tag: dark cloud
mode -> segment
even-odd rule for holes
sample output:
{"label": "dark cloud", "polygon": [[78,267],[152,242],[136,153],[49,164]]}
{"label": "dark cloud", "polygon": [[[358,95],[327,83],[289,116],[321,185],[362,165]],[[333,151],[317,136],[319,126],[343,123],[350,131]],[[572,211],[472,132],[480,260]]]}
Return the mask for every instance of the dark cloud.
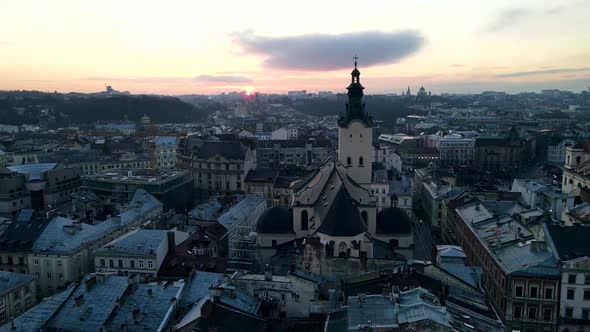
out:
{"label": "dark cloud", "polygon": [[531,71],[527,71],[515,72],[508,73],[496,75],[496,77],[501,78],[521,77],[530,76],[534,76],[548,74],[572,73],[590,71],[590,67],[582,67],[580,68],[571,68],[551,69]]}
{"label": "dark cloud", "polygon": [[515,8],[509,9],[503,11],[492,21],[488,25],[484,27],[483,32],[494,32],[502,30],[510,26],[515,24],[524,17],[526,17],[532,13],[522,9]]}
{"label": "dark cloud", "polygon": [[194,80],[203,82],[224,83],[249,83],[254,81],[252,79],[245,76],[231,75],[199,75],[194,78]]}
{"label": "dark cloud", "polygon": [[316,34],[288,37],[264,37],[255,35],[251,32],[237,33],[232,34],[233,41],[240,46],[246,54],[253,54],[265,56],[263,64],[266,68],[305,71],[320,71],[350,68],[352,64],[352,57],[358,53],[360,64],[365,67],[375,65],[394,63],[418,51],[426,41],[420,33],[413,31],[390,32],[367,31],[334,35]]}

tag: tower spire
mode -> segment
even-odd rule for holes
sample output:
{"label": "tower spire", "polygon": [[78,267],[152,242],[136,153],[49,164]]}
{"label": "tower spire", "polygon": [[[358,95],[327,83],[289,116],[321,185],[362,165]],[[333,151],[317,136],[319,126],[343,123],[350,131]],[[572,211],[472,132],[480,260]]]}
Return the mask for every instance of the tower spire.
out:
{"label": "tower spire", "polygon": [[371,117],[365,112],[365,105],[363,101],[363,87],[360,82],[360,72],[357,67],[358,63],[358,57],[356,54],[353,58],[355,67],[351,73],[351,83],[347,88],[348,102],[346,105],[346,113],[339,119],[339,125],[346,127],[351,120],[359,120],[369,127],[371,124]]}

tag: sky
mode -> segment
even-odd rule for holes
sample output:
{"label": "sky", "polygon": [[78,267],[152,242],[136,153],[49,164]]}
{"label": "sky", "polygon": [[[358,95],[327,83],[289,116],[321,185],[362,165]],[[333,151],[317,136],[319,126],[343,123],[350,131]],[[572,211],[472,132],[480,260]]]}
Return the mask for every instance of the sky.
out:
{"label": "sky", "polygon": [[344,1],[326,0],[270,1],[262,0],[233,1],[175,0],[158,1],[142,0],[0,0],[0,90],[32,90],[70,92],[97,92],[111,84],[116,90],[155,94],[214,94],[233,91],[252,91],[264,93],[283,93],[294,90],[345,92],[356,54],[366,94],[400,93],[409,86],[415,92],[421,85],[435,93],[476,93],[486,90],[517,92],[555,88],[575,91],[588,90],[590,85],[590,0],[414,0]]}

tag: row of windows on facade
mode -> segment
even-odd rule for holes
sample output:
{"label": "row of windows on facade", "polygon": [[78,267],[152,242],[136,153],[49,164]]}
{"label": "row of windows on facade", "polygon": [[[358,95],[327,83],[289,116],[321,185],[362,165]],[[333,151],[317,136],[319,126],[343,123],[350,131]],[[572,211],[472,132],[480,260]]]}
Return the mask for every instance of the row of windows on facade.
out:
{"label": "row of windows on facade", "polygon": [[530,320],[534,320],[541,319],[544,321],[551,321],[553,318],[553,309],[550,307],[544,307],[542,313],[542,317],[538,317],[537,313],[539,308],[538,306],[527,306],[527,316],[525,317],[523,315],[523,306],[519,304],[514,304],[513,309],[513,319],[521,319],[525,318]]}
{"label": "row of windows on facade", "polygon": [[[573,288],[568,288],[566,292],[566,298],[569,300],[575,300],[576,298],[575,293],[576,295],[575,289]],[[590,301],[590,289],[584,289],[583,292],[583,300],[586,301]]]}
{"label": "row of windows on facade", "polygon": [[[124,268],[124,263],[122,259],[117,260],[117,265],[116,267],[120,268]],[[144,268],[144,261],[142,260],[138,260],[137,263],[137,268]],[[113,259],[109,259],[109,263],[108,267],[111,268],[115,268],[115,263]],[[136,268],[135,260],[130,260],[129,263],[129,268]],[[153,269],[153,261],[149,260],[147,262],[147,268],[149,269]],[[106,260],[104,259],[100,259],[100,267],[106,267]]]}
{"label": "row of windows on facade", "polygon": [[[11,295],[8,296],[11,296],[13,300],[17,301],[21,299],[21,297],[25,297],[30,294],[31,294],[31,290],[30,285],[26,285],[22,288],[20,288],[9,294]],[[3,296],[1,299],[0,297],[0,309],[4,308],[6,304],[5,299]]]}
{"label": "row of windows on facade", "polygon": [[[530,298],[540,298],[539,289],[537,286],[530,286],[527,294],[525,294],[524,290],[524,286],[520,285],[516,285],[515,287],[514,294],[515,297],[524,297],[526,296]],[[543,299],[553,299],[554,295],[554,288],[552,287],[546,287]]]}
{"label": "row of windows on facade", "polygon": [[[577,284],[577,274],[568,274],[568,284]],[[589,275],[585,274],[587,275],[582,275],[583,277],[583,284],[586,285],[590,285],[590,275]]]}
{"label": "row of windows on facade", "polygon": [[209,163],[197,163],[198,167],[202,169],[221,170],[230,170],[234,169],[239,171],[240,169],[241,171],[241,164],[235,164],[232,168],[230,164],[220,165],[213,163],[207,164]]}
{"label": "row of windows on facade", "polygon": [[[222,185],[220,181],[216,182],[214,186],[211,182],[211,180],[209,180],[207,185],[206,188],[206,189],[215,190],[222,190]],[[225,190],[227,190],[227,191],[231,190],[231,187],[229,182],[225,182]],[[236,186],[237,190],[241,189],[241,184],[240,182],[236,182]],[[198,181],[198,182],[201,186],[203,183],[203,182],[200,178]]]}

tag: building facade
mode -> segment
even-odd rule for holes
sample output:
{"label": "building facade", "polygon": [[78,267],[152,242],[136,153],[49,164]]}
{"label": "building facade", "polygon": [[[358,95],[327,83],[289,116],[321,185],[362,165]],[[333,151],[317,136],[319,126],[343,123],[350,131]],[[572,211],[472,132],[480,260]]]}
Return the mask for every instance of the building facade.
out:
{"label": "building facade", "polygon": [[222,141],[205,141],[199,138],[187,137],[179,143],[178,164],[179,168],[189,169],[192,174],[194,183],[194,187],[200,196],[207,196],[216,193],[223,193],[228,194],[244,191],[244,179],[250,170],[256,168],[256,151],[245,145],[240,142],[234,141],[230,142]]}

